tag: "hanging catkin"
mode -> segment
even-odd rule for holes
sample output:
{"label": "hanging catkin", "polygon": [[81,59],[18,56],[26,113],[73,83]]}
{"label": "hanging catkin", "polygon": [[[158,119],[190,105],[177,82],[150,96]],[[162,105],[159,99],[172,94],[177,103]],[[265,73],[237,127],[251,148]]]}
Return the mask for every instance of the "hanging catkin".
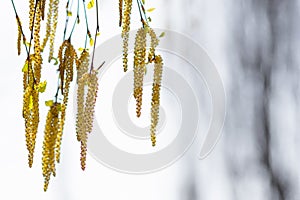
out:
{"label": "hanging catkin", "polygon": [[35,0],[29,0],[29,30],[31,31],[33,27],[34,14],[35,6]]}
{"label": "hanging catkin", "polygon": [[152,146],[155,146],[156,144],[156,128],[158,123],[159,117],[160,96],[161,82],[162,77],[163,63],[162,59],[160,55],[156,55],[155,58],[154,73],[153,84],[152,93],[151,112],[151,136]]}
{"label": "hanging catkin", "polygon": [[56,142],[56,160],[59,164],[60,158],[61,140],[62,138],[65,120],[66,110],[68,102],[69,88],[71,83],[73,79],[73,65],[77,58],[75,49],[72,45],[69,40],[65,40],[67,41],[64,41],[60,48],[58,58],[59,56],[60,63],[59,70],[60,72],[61,92],[63,96],[63,102],[61,106],[61,115],[59,124],[60,124]]}
{"label": "hanging catkin", "polygon": [[130,24],[130,18],[132,7],[132,0],[124,0],[125,6],[124,4],[125,10],[124,8],[123,22],[122,29],[123,47],[123,67],[125,73],[128,69],[128,42],[129,38]]}
{"label": "hanging catkin", "polygon": [[[77,140],[80,141],[81,134],[84,132],[84,116],[83,118],[84,110],[84,87],[86,83],[87,77],[86,72],[87,74],[89,63],[89,54],[85,49],[81,54],[80,58],[77,62],[77,82],[78,86],[77,91],[77,109],[76,128],[76,132]],[[84,77],[83,79],[83,75],[85,75]]]}
{"label": "hanging catkin", "polygon": [[54,103],[50,108],[48,112],[46,122],[44,134],[43,150],[42,163],[42,168],[44,179],[44,191],[46,191],[47,190],[51,175],[55,175],[55,146],[57,138],[58,131],[59,125],[59,118],[60,106],[62,106],[58,103]]}
{"label": "hanging catkin", "polygon": [[41,18],[41,7],[40,9],[41,4],[39,3],[36,8],[36,11],[34,25],[34,54],[35,58],[34,67],[34,73],[35,83],[38,84],[40,83],[41,74],[42,60],[41,51],[40,40],[40,36]]}
{"label": "hanging catkin", "polygon": [[146,31],[144,28],[140,28],[137,32],[135,40],[134,57],[134,96],[136,100],[136,113],[137,117],[140,117],[141,113],[142,102],[143,88],[143,82],[146,64],[145,59],[146,61]]}
{"label": "hanging catkin", "polygon": [[45,38],[44,36],[43,42],[41,46],[41,50],[43,51],[49,39],[51,32],[52,27],[53,15],[53,7],[54,3],[53,5],[54,0],[49,0],[48,6],[49,5],[47,14],[46,31]]}
{"label": "hanging catkin", "polygon": [[56,31],[57,27],[58,19],[59,0],[53,0],[52,13],[53,11],[52,16],[53,14],[52,23],[52,27],[50,33],[50,45],[49,49],[50,48],[49,52],[48,61],[49,62],[52,60],[54,52],[54,44]]}
{"label": "hanging catkin", "polygon": [[[81,144],[81,158],[80,156],[81,166],[82,170],[85,170],[86,162],[87,143],[88,135],[92,131],[96,101],[98,88],[98,83],[97,70],[92,70],[91,73],[86,73],[82,76],[78,82],[78,92],[80,92],[80,96],[83,100],[81,100],[80,105],[82,111],[78,111],[77,116],[77,122],[78,138]],[[85,85],[87,88],[87,93],[85,101],[84,100],[85,95],[84,94]],[[84,103],[84,108],[83,106]]]}

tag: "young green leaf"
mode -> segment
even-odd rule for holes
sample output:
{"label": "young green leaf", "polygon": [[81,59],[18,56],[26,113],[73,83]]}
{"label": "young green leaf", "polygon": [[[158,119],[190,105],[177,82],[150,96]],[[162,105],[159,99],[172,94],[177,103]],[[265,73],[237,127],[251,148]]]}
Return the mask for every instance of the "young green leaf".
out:
{"label": "young green leaf", "polygon": [[152,8],[147,9],[147,12],[151,12],[155,10],[156,9],[152,7]]}

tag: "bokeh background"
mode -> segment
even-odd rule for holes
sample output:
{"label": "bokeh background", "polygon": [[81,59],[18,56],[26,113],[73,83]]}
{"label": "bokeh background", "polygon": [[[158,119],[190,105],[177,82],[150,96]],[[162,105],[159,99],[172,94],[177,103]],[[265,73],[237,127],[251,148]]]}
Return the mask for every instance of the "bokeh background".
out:
{"label": "bokeh background", "polygon": [[[200,147],[194,144],[180,160],[170,167],[154,174],[138,175],[123,174],[105,167],[89,156],[87,171],[81,172],[79,165],[79,147],[73,134],[74,124],[72,110],[68,111],[69,118],[64,136],[62,160],[57,169],[57,177],[52,179],[47,194],[42,191],[43,181],[41,171],[41,147],[44,123],[42,119],[38,138],[35,161],[33,169],[28,169],[24,133],[24,127],[21,113],[22,103],[22,70],[25,53],[18,58],[16,49],[17,29],[15,17],[10,1],[0,1],[1,38],[0,109],[1,138],[0,143],[0,199],[30,199],[81,200],[85,199],[180,200],[300,200],[300,137],[297,125],[300,120],[299,94],[300,38],[299,20],[300,16],[300,0],[185,0],[146,1],[148,7],[157,8],[151,15],[153,27],[170,29],[187,35],[204,47],[216,65],[223,80],[227,97],[227,115],[221,139],[212,153],[204,160],[196,159]],[[101,30],[100,43],[119,33],[117,1],[100,0],[100,22]],[[22,21],[26,24],[28,2],[15,1]],[[62,40],[62,32],[65,15],[65,1],[61,1],[61,21],[58,32],[57,48]],[[43,72],[55,83],[56,75],[50,64]],[[139,17],[134,6],[132,28],[139,28]],[[41,101],[50,99],[54,89],[50,86],[42,97]],[[82,45],[82,39],[73,42],[78,45]],[[42,109],[41,116],[46,116],[46,109]],[[85,30],[77,29],[78,36]],[[96,22],[91,18],[91,26]]]}

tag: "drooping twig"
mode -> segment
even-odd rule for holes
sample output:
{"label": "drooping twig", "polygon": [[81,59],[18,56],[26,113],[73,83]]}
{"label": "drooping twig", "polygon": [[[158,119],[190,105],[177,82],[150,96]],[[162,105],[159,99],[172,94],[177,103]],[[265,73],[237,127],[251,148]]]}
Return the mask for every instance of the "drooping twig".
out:
{"label": "drooping twig", "polygon": [[93,69],[94,65],[94,63],[95,50],[97,39],[97,34],[98,34],[100,30],[99,29],[99,18],[98,14],[99,16],[98,11],[98,0],[96,0],[96,18],[97,22],[95,34],[94,38],[94,42],[93,51],[91,65],[90,70],[90,74]]}

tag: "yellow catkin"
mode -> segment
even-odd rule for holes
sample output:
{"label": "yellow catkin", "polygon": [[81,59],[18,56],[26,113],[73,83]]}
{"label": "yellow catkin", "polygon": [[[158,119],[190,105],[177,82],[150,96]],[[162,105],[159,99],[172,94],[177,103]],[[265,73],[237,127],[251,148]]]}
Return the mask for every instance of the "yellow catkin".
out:
{"label": "yellow catkin", "polygon": [[89,53],[85,50],[83,50],[79,59],[77,62],[77,82],[78,86],[77,91],[77,109],[76,128],[76,132],[77,140],[80,141],[81,134],[84,132],[84,124],[83,126],[84,121],[83,117],[84,109],[84,89],[88,76],[87,77],[88,74],[87,73],[89,65]]}
{"label": "yellow catkin", "polygon": [[[68,40],[62,44],[67,46],[66,47],[63,56],[59,54],[60,64],[60,68],[61,89],[63,96],[63,102],[61,106],[61,115],[59,124],[59,130],[57,135],[56,146],[56,161],[59,162],[60,160],[61,138],[62,140],[63,131],[65,120],[66,110],[68,102],[68,98],[70,85],[73,79],[73,65],[77,58],[76,52],[74,48],[71,43]],[[62,53],[64,52],[60,51],[58,52]],[[66,76],[66,78],[63,77]]]}
{"label": "yellow catkin", "polygon": [[119,26],[123,25],[122,24],[123,12],[123,0],[119,0]]}
{"label": "yellow catkin", "polygon": [[89,133],[91,133],[93,125],[94,114],[94,110],[96,102],[97,93],[98,89],[98,83],[97,70],[92,70],[88,80],[88,90],[87,97],[85,103],[84,118],[86,122],[85,124],[86,126],[86,131]]}
{"label": "yellow catkin", "polygon": [[[81,159],[80,157],[82,171],[83,170],[85,170],[86,163],[86,159],[87,145],[88,134],[91,133],[93,126],[95,108],[97,96],[98,87],[98,83],[97,70],[92,70],[90,74],[88,74],[88,78],[87,82],[88,90],[86,98],[83,117],[84,121],[84,131],[81,135]],[[83,78],[85,78],[84,75]]]}
{"label": "yellow catkin", "polygon": [[154,74],[153,83],[152,93],[151,112],[151,128],[150,133],[151,131],[151,136],[152,146],[155,146],[156,144],[156,128],[158,123],[159,117],[160,96],[161,83],[163,66],[163,61],[160,55],[157,55],[155,58]]}
{"label": "yellow catkin", "polygon": [[59,110],[60,104],[58,103],[54,103],[50,108],[48,112],[46,122],[44,134],[43,148],[42,157],[42,168],[44,179],[44,191],[46,191],[48,187],[51,175],[55,176],[55,145],[57,137],[59,121]]}
{"label": "yellow catkin", "polygon": [[78,81],[77,98],[77,115],[76,126],[76,130],[77,140],[80,141],[81,141],[82,135],[83,135],[85,131],[84,113],[84,109],[85,85],[86,85],[88,78],[88,73],[81,75],[81,77]]}
{"label": "yellow catkin", "polygon": [[32,167],[33,158],[32,157],[31,151],[32,147],[31,138],[31,125],[30,127],[31,122],[31,118],[30,114],[31,114],[30,106],[30,102],[32,98],[32,89],[29,85],[25,90],[24,94],[23,95],[23,117],[25,121],[25,132],[26,144],[28,152],[28,161],[29,167]]}
{"label": "yellow catkin", "polygon": [[40,37],[41,19],[41,7],[40,9],[41,4],[38,4],[36,10],[34,28],[34,34],[33,32],[34,38],[34,55],[35,59],[34,66],[34,73],[35,83],[38,84],[39,84],[41,76],[42,57],[41,54]]}
{"label": "yellow catkin", "polygon": [[60,88],[62,93],[63,93],[64,81],[65,72],[66,66],[65,58],[68,58],[65,56],[66,52],[66,51],[70,44],[68,40],[65,40],[61,45],[59,49],[58,56],[58,58],[60,62],[59,66],[60,80],[61,84],[60,82]]}
{"label": "yellow catkin", "polygon": [[28,152],[28,161],[29,167],[32,167],[34,154],[36,138],[38,129],[39,119],[39,108],[38,95],[38,91],[35,89],[31,89],[33,88],[29,85],[28,85],[24,93],[23,98],[23,117],[25,121],[25,130],[26,144]]}
{"label": "yellow catkin", "polygon": [[125,73],[128,69],[128,42],[129,38],[130,24],[130,18],[132,7],[132,0],[126,0],[124,1],[125,5],[124,15],[122,29],[123,47],[123,67]]}
{"label": "yellow catkin", "polygon": [[31,127],[32,125],[31,132],[31,136],[32,148],[31,150],[32,158],[33,160],[33,156],[35,148],[36,139],[38,130],[39,120],[39,92],[37,88],[35,88],[32,92],[32,99],[33,103],[32,112],[32,118]]}
{"label": "yellow catkin", "polygon": [[52,27],[53,11],[53,0],[50,0],[48,6],[49,4],[49,6],[47,14],[46,31],[46,34],[43,40],[42,47],[41,45],[41,50],[43,51],[49,39],[51,33]]}
{"label": "yellow catkin", "polygon": [[18,30],[18,34],[17,45],[18,55],[22,54],[21,53],[21,42],[22,38],[21,23],[19,17],[17,17],[16,20],[17,20]]}
{"label": "yellow catkin", "polygon": [[29,132],[30,141],[29,158],[29,166],[31,167],[33,163],[33,159],[37,134],[39,122],[39,92],[37,86],[39,84],[41,76],[41,71],[42,61],[40,45],[40,37],[41,11],[41,7],[40,9],[41,4],[39,3],[36,7],[35,19],[33,36],[34,44],[34,55],[30,55],[28,65],[28,69],[27,69],[29,74],[28,87],[32,88],[31,90],[31,94],[29,98],[29,107],[27,115],[25,119],[25,124],[27,131],[25,132]]}
{"label": "yellow catkin", "polygon": [[146,31],[144,28],[140,28],[137,32],[135,41],[134,56],[134,96],[136,100],[136,113],[137,117],[140,117],[141,113],[142,101],[143,87],[143,83],[145,68],[146,64],[145,59],[146,61]]}
{"label": "yellow catkin", "polygon": [[29,0],[29,30],[32,30],[33,26],[34,13],[35,5],[35,0]]}
{"label": "yellow catkin", "polygon": [[56,31],[57,27],[58,19],[59,1],[60,0],[54,0],[52,8],[53,15],[52,22],[51,26],[52,26],[50,33],[50,47],[48,61],[49,63],[52,59],[54,54],[54,44]]}
{"label": "yellow catkin", "polygon": [[39,93],[37,88],[35,84],[34,73],[32,70],[32,64],[34,61],[34,55],[31,55],[27,60],[29,61],[26,61],[28,65],[28,69],[24,71],[24,75],[26,73],[24,76],[23,85],[24,89],[23,102],[23,116],[25,123],[25,130],[26,144],[28,152],[28,163],[30,168],[31,166],[32,168],[35,145],[36,137],[38,129],[39,119]]}

